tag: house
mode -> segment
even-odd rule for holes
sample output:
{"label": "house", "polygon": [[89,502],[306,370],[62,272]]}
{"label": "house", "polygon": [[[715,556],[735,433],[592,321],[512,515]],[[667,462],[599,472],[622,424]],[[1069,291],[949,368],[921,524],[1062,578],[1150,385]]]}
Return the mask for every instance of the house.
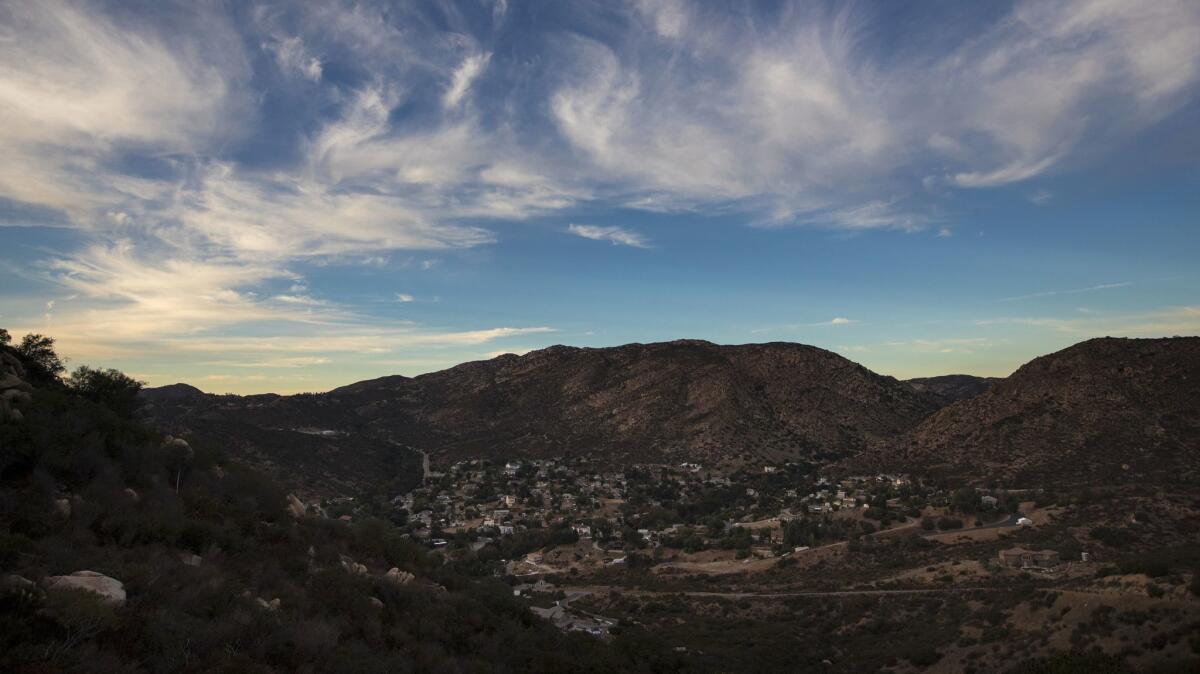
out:
{"label": "house", "polygon": [[989,495],[985,495],[980,498],[981,505],[994,507],[998,505],[999,501],[996,497]]}
{"label": "house", "polygon": [[1033,521],[1026,517],[1020,517],[1017,521],[1017,526],[1033,526]]}
{"label": "house", "polygon": [[576,534],[582,538],[590,538],[592,534],[591,527],[587,525],[581,524],[576,524],[572,526]]}
{"label": "house", "polygon": [[1015,568],[1044,568],[1054,566],[1059,563],[1059,553],[1052,550],[1044,550],[1036,551],[1018,547],[999,552],[999,562],[1004,566]]}

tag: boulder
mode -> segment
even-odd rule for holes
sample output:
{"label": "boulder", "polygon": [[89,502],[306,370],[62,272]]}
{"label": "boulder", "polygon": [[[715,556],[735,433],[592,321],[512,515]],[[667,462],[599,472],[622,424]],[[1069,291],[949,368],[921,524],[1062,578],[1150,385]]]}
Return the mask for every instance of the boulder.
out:
{"label": "boulder", "polygon": [[70,519],[72,512],[72,504],[70,500],[66,498],[59,498],[54,501],[54,505],[55,513],[60,517],[64,519]]}
{"label": "boulder", "polygon": [[183,564],[189,566],[197,567],[201,565],[203,560],[200,556],[192,553],[182,552],[180,555],[180,559]]}
{"label": "boulder", "polygon": [[123,583],[115,579],[93,571],[83,570],[66,576],[49,576],[43,581],[48,589],[75,589],[87,591],[99,595],[104,603],[115,606],[123,606],[126,601],[126,593]]}
{"label": "boulder", "polygon": [[0,372],[0,390],[6,391],[11,390],[21,392],[27,392],[31,390],[31,386],[17,375],[10,372]]}
{"label": "boulder", "polygon": [[17,357],[8,352],[0,351],[0,375],[7,374],[11,374],[19,378],[26,376],[26,373],[22,363]]}
{"label": "boulder", "polygon": [[25,591],[32,592],[37,590],[37,585],[32,581],[19,575],[13,574],[0,577],[0,590],[7,591]]}
{"label": "boulder", "polygon": [[406,585],[412,582],[415,578],[413,574],[393,567],[385,575],[385,579],[399,585]]}
{"label": "boulder", "polygon": [[278,597],[268,601],[260,597],[256,598],[256,602],[262,609],[274,612],[279,610],[281,606],[281,601]]}
{"label": "boulder", "polygon": [[32,387],[22,379],[24,375],[24,370],[19,360],[7,352],[0,351],[0,421],[23,421],[23,415],[16,407],[17,403],[29,402]]}
{"label": "boulder", "polygon": [[341,563],[344,569],[353,574],[360,575],[367,575],[368,571],[367,567],[365,565],[356,562],[352,559],[343,555],[341,558]]}
{"label": "boulder", "polygon": [[126,496],[136,503],[136,502],[140,502],[140,494],[135,490],[131,488],[125,488],[124,492]]}
{"label": "boulder", "polygon": [[15,388],[10,388],[0,393],[0,397],[12,404],[27,402],[31,400],[31,394],[25,391]]}
{"label": "boulder", "polygon": [[371,603],[375,608],[379,609],[383,608],[384,604],[381,600],[375,597],[370,597],[369,599]]}
{"label": "boulder", "polygon": [[297,497],[293,494],[289,494],[287,497],[287,507],[292,517],[299,519],[303,517],[307,514],[307,506]]}

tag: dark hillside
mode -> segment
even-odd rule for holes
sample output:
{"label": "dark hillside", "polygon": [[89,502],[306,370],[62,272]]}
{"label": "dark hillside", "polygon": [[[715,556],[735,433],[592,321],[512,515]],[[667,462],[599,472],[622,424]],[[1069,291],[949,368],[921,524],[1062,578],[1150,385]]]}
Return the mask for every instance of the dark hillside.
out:
{"label": "dark hillside", "polygon": [[1154,339],[1093,339],[1031,361],[981,395],[960,401],[932,415],[902,440],[867,455],[877,463],[912,470],[927,468],[979,479],[1004,479],[1020,486],[1079,483],[1098,485],[1141,481],[1183,483],[1200,478],[1200,337]]}
{"label": "dark hillside", "polygon": [[137,383],[108,370],[87,380],[112,386],[81,389],[79,376],[30,386],[25,377],[30,368],[13,350],[0,345],[0,393],[14,391],[0,421],[0,672],[187,672],[369,672],[678,671],[687,663],[630,627],[610,642],[559,632],[514,599],[510,588],[488,575],[465,576],[472,564],[444,564],[440,553],[428,553],[366,509],[351,522],[329,520],[288,509],[285,489],[268,477],[229,459],[220,448],[162,435],[87,397],[92,390],[136,390]]}
{"label": "dark hillside", "polygon": [[209,396],[164,400],[152,390],[147,414],[167,427],[193,430],[237,422],[276,430],[312,426],[339,432],[347,443],[366,437],[389,440],[425,449],[439,462],[474,456],[549,456],[583,452],[611,461],[702,461],[708,463],[842,457],[909,430],[940,405],[893,378],[881,376],[826,350],[788,342],[725,347],[693,339],[673,342],[602,348],[551,347],[521,356],[507,355],[413,378],[394,376],[361,382],[322,394],[295,396]]}

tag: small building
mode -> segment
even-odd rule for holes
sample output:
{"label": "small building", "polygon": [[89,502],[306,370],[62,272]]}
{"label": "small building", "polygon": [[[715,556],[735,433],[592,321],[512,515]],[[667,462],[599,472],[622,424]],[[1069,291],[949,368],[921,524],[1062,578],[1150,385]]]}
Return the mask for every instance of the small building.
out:
{"label": "small building", "polygon": [[998,505],[999,501],[995,496],[985,495],[980,498],[981,505],[994,507]]}
{"label": "small building", "polygon": [[1059,563],[1059,553],[1052,550],[1040,550],[1036,551],[1018,547],[999,552],[999,561],[1001,565],[1013,568],[1045,568],[1054,566]]}

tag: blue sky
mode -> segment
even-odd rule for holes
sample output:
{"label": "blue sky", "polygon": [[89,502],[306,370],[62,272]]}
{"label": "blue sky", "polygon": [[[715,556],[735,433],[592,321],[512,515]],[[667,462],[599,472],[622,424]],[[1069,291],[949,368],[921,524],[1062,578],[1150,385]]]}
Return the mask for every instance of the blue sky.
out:
{"label": "blue sky", "polygon": [[308,3],[0,2],[0,326],[54,335],[73,362],[118,367],[157,385],[184,380],[216,393],[319,390],[386,373],[416,374],[475,359],[562,343],[587,347],[694,337],[725,343],[797,341],[829,348],[882,373],[905,377],[961,372],[1002,376],[1029,359],[1096,335],[1155,336],[1200,333],[1200,5],[1190,0],[1125,1],[857,3],[545,2]]}

